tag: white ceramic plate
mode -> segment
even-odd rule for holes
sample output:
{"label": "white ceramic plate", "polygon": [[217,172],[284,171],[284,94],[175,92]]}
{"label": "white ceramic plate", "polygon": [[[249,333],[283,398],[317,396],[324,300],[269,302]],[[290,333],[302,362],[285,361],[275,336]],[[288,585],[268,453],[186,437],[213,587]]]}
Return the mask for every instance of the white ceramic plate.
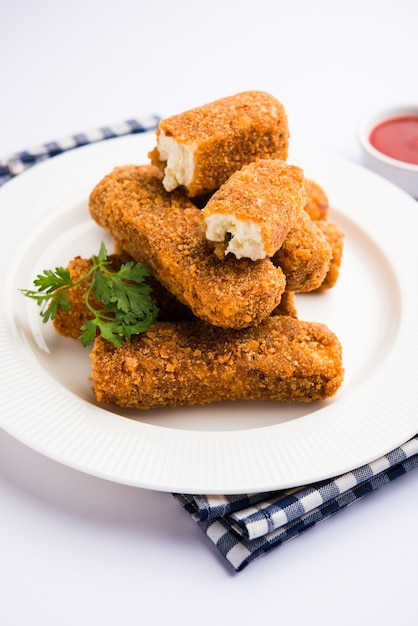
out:
{"label": "white ceramic plate", "polygon": [[43,325],[36,304],[22,295],[18,289],[32,287],[34,276],[45,269],[66,264],[73,256],[97,253],[100,240],[110,241],[88,215],[87,196],[96,183],[116,165],[147,162],[147,152],[153,145],[153,133],[126,137],[80,148],[41,164],[6,184],[0,191],[2,230],[0,277],[2,285],[0,328],[0,361],[1,373],[0,426],[19,440],[48,457],[85,472],[122,483],[159,490],[198,493],[235,493],[267,490],[305,484],[345,472],[390,451],[418,432],[418,286],[418,205],[406,194],[363,168],[325,154],[294,148],[289,159],[325,188],[333,207],[331,218],[339,223],[346,233],[344,258],[339,283],[327,293],[297,297],[299,318],[325,322],[339,337],[344,347],[345,383],[333,400],[307,405],[285,405],[278,403],[241,402],[143,412],[104,408],[96,403],[89,385],[90,353],[76,341],[59,337],[49,325]]}

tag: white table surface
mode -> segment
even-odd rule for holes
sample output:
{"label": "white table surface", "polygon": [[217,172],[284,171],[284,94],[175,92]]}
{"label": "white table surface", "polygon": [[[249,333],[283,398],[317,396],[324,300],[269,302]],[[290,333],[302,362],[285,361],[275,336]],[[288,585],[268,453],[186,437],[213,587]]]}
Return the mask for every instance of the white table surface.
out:
{"label": "white table surface", "polygon": [[[170,495],[119,485],[83,474],[45,458],[0,430],[0,623],[9,626],[124,625],[181,623],[192,624],[274,622],[306,624],[312,619],[326,625],[416,623],[416,585],[418,496],[418,471],[411,472],[253,564],[239,574],[232,573],[214,547]],[[15,0],[2,5],[0,24],[1,92],[0,156],[73,133],[148,113],[170,114],[246,89],[268,90],[287,106],[293,142],[325,150],[354,161],[361,159],[354,131],[358,117],[369,107],[393,101],[418,101],[418,7],[416,0],[353,0],[349,2],[268,0],[145,2],[141,0],[61,0]]]}

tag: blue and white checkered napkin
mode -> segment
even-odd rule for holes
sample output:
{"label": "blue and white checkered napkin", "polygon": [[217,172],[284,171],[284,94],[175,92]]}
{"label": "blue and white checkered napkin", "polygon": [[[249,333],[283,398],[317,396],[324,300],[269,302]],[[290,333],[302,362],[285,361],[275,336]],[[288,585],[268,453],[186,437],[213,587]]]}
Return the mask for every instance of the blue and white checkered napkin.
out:
{"label": "blue and white checkered napkin", "polygon": [[8,156],[0,160],[0,186],[15,176],[36,164],[67,151],[89,144],[94,143],[108,139],[145,132],[149,130],[155,129],[160,118],[155,115],[150,115],[139,118],[132,118],[123,122],[99,128],[94,128],[84,132],[64,137],[59,140],[46,143]]}
{"label": "blue and white checkered napkin", "polygon": [[[235,495],[199,495],[173,494],[218,549],[235,571],[241,571],[250,563],[329,517],[368,494],[418,466],[418,434],[403,445],[371,463],[340,476],[318,483],[303,487],[266,493]],[[159,119],[156,115],[142,118],[135,118],[119,124],[92,130],[47,143],[33,149],[21,152],[0,160],[0,186],[33,165],[77,147],[112,138],[155,129]]]}
{"label": "blue and white checkered napkin", "polygon": [[418,466],[418,435],[381,458],[343,475],[303,487],[266,493],[237,495],[197,495],[173,494],[218,549],[235,571],[240,571],[253,561],[318,524],[349,505]]}

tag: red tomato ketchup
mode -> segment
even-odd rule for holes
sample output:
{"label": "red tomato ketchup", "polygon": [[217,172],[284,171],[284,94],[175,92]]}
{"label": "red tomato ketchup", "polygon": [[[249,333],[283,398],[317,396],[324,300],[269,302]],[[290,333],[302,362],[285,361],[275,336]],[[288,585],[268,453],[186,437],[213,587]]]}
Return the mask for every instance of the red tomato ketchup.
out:
{"label": "red tomato ketchup", "polygon": [[418,116],[410,115],[406,115],[387,119],[376,126],[371,132],[369,138],[370,143],[378,150],[382,153],[394,159],[404,162],[418,165]]}

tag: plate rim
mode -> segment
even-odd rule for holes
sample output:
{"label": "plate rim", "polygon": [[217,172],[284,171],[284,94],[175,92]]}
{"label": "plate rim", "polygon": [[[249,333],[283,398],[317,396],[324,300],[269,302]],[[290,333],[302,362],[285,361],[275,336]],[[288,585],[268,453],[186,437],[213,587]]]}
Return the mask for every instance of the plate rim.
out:
{"label": "plate rim", "polygon": [[[271,448],[277,437],[272,437],[279,427],[281,438],[295,437],[294,432],[300,430],[301,422],[297,420],[263,428],[238,431],[179,431],[141,422],[140,430],[147,446],[155,445],[155,439],[180,438],[186,442],[191,466],[197,466],[199,458],[205,463],[217,462],[220,468],[212,481],[200,473],[195,479],[186,478],[188,471],[184,461],[180,463],[181,471],[172,473],[172,468],[162,468],[160,474],[154,466],[142,479],[137,473],[145,468],[136,457],[140,454],[150,454],[144,447],[134,452],[138,465],[130,464],[131,470],[116,470],[112,461],[92,465],[86,456],[86,448],[82,446],[83,453],[69,452],[48,443],[39,431],[35,436],[36,428],[29,428],[26,421],[8,417],[7,411],[13,412],[13,398],[1,398],[0,427],[17,439],[46,456],[80,471],[117,482],[162,491],[180,491],[186,493],[242,493],[269,490],[299,485],[331,477],[367,463],[400,445],[418,432],[418,420],[412,416],[410,421],[406,420],[402,431],[395,437],[391,428],[386,428],[386,433],[378,446],[368,453],[365,448],[349,463],[341,464],[338,472],[322,471],[315,465],[315,470],[289,479],[283,478],[284,464],[294,461],[297,450],[289,450],[286,459],[277,460],[277,467],[264,469],[258,478],[251,479],[249,475],[241,482],[231,475],[222,486],[222,474],[228,462],[226,458],[238,439],[249,455],[249,439],[259,439],[261,431],[274,441],[266,447]],[[39,188],[40,182],[74,165],[80,170],[93,159],[97,160],[84,181],[74,193],[74,197],[91,190],[93,178],[97,182],[109,169],[109,164],[119,155],[140,153],[155,134],[151,131],[140,135],[120,137],[77,148],[33,167],[7,183],[0,190],[0,206],[21,195]],[[413,198],[370,171],[342,158],[309,148],[297,146],[290,150],[289,160],[296,163],[314,158],[323,163],[332,163],[360,180],[365,180],[382,194],[394,199],[401,207],[401,211],[413,213]],[[114,415],[108,421],[117,423],[120,431],[121,418],[101,408],[95,407],[70,395],[72,412],[77,408],[78,430],[73,439],[80,443],[87,427],[94,413],[94,424],[97,418],[96,413]],[[319,419],[329,421],[333,439],[336,443],[343,432],[336,432],[329,415],[338,403],[338,410],[344,414],[352,398],[328,402],[304,421],[312,430]],[[11,332],[11,321],[2,311],[0,315],[0,345],[14,351],[19,338]],[[0,255],[0,276],[7,286],[9,279],[6,266],[7,256],[14,246],[20,248],[16,235],[9,238]],[[411,276],[400,276],[400,263],[397,275],[401,282],[401,288],[414,312],[418,311],[417,298],[408,293],[406,285]],[[25,365],[18,359],[14,366],[37,380],[30,359]],[[214,458],[209,458],[206,450],[208,438],[220,442]],[[50,389],[52,407],[58,410],[60,397],[65,407],[70,396],[59,394],[57,399]],[[122,419],[124,425],[122,429],[130,437],[133,429],[138,430],[138,422]],[[378,388],[388,372],[384,366],[370,383]],[[403,320],[408,327],[403,335],[410,329],[412,320],[410,310]],[[59,200],[52,197],[45,204],[44,213]],[[21,408],[30,411],[27,400],[22,399]],[[416,359],[409,353],[410,364],[416,369]],[[405,348],[405,336],[399,349]],[[307,442],[302,441],[299,454]],[[418,226],[418,216],[414,213],[414,219]],[[369,389],[364,400],[368,401]],[[18,351],[22,359],[24,351]],[[59,201],[68,201],[63,196]],[[107,455],[103,448],[101,454]]]}

